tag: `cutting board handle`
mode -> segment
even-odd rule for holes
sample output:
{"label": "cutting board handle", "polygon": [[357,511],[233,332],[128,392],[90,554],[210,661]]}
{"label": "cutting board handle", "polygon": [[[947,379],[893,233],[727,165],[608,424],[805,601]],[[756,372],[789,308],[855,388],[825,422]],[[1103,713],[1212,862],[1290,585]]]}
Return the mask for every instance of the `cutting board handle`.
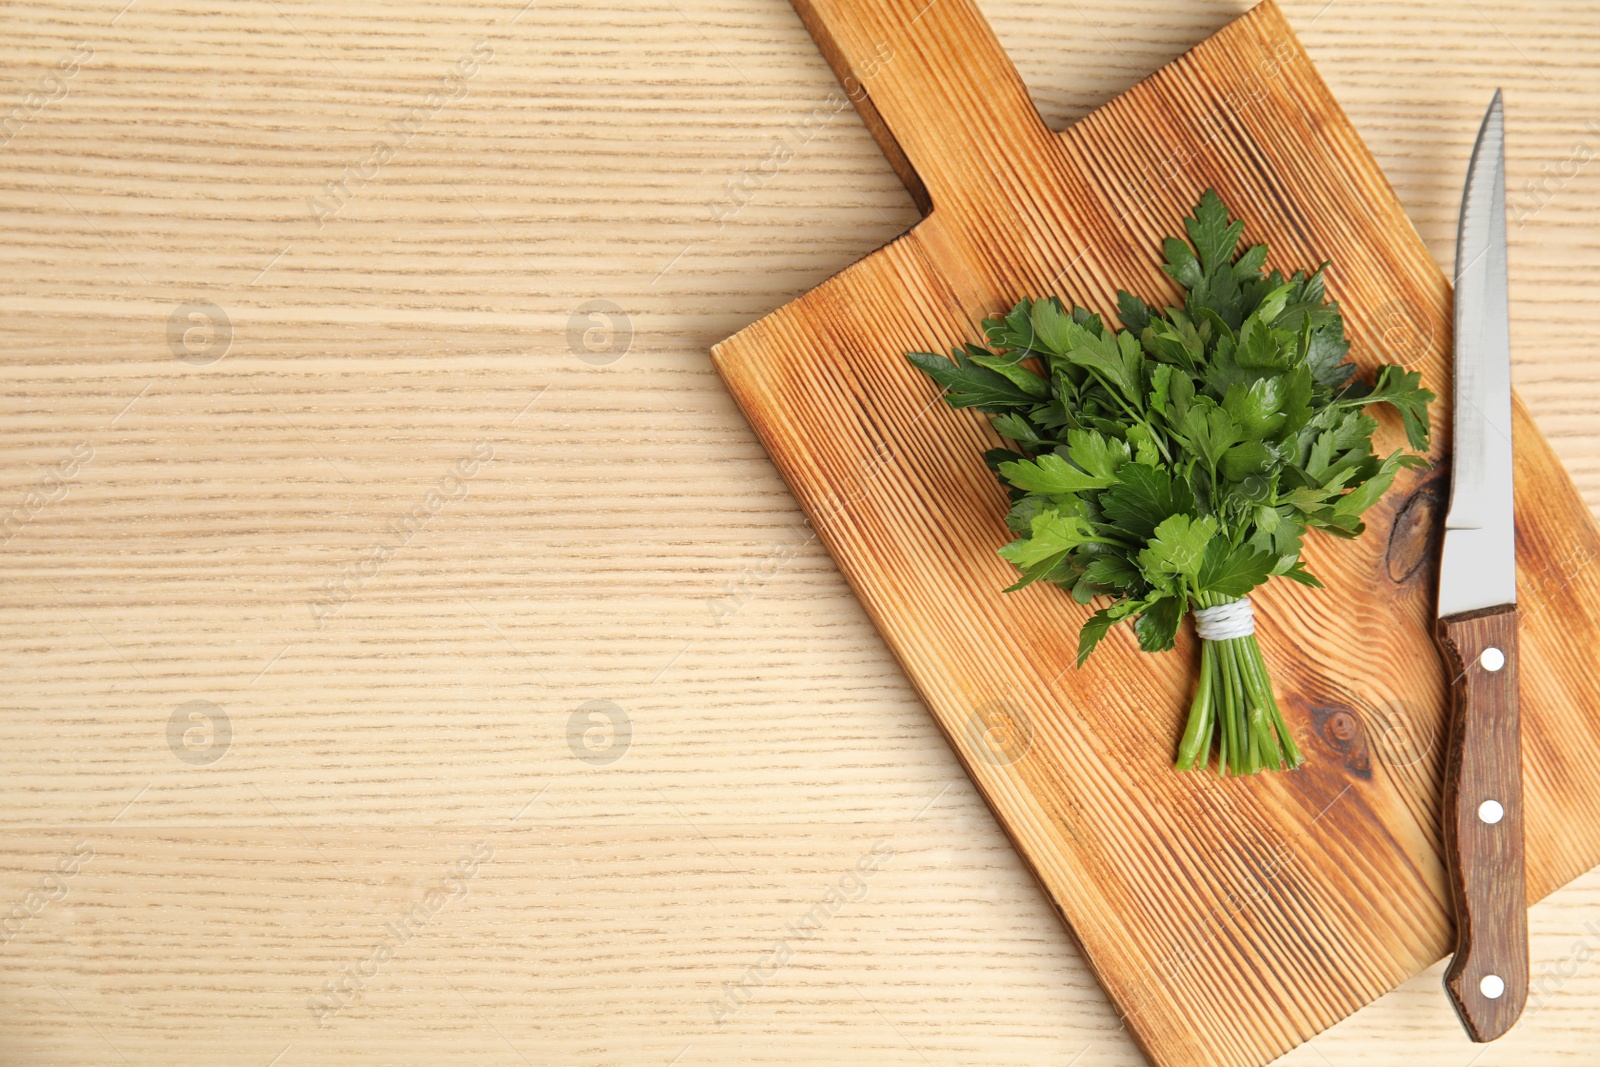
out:
{"label": "cutting board handle", "polygon": [[1058,139],[1042,122],[1020,77],[973,0],[791,0],[851,100],[925,216],[936,207],[993,213],[995,203],[1011,202],[1021,214],[1031,202],[1029,176],[1045,173],[1044,161],[1062,152]]}

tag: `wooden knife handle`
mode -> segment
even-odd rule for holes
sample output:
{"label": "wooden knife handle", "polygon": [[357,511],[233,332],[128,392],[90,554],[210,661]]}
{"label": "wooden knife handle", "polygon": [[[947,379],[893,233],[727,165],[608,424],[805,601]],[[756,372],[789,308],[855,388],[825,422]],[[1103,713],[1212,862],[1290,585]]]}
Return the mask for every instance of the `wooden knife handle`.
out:
{"label": "wooden knife handle", "polygon": [[1443,815],[1445,852],[1457,921],[1456,951],[1445,976],[1446,989],[1469,1036],[1477,1043],[1492,1040],[1507,1032],[1520,1017],[1527,995],[1529,975],[1524,863],[1517,659],[1517,611],[1514,605],[1458,614],[1439,619],[1437,637],[1452,677],[1453,712],[1446,756]]}

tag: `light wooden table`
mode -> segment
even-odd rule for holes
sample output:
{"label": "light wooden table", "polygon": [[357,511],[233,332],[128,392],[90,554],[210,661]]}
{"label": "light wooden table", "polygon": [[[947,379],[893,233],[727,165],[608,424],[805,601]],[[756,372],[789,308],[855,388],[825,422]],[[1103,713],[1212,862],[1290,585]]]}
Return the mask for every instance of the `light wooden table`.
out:
{"label": "light wooden table", "polygon": [[[0,761],[0,1063],[31,1064],[1140,1064],[1139,1054],[709,368],[708,346],[910,226],[913,207],[853,112],[832,110],[833,76],[782,0],[347,5],[325,0],[110,0],[9,6],[0,17],[0,241],[4,250],[0,499]],[[1493,86],[1507,90],[1517,386],[1593,506],[1600,499],[1600,314],[1593,296],[1600,200],[1600,9],[1585,1],[1314,0],[1287,11],[1441,262],[1449,266],[1464,159]],[[1532,909],[1535,996],[1519,1029],[1496,1046],[1470,1046],[1449,1012],[1435,968],[1281,1061],[1292,1065],[1600,1063],[1600,873]],[[1067,124],[1229,20],[1244,4],[996,0],[984,6],[1052,125]]]}

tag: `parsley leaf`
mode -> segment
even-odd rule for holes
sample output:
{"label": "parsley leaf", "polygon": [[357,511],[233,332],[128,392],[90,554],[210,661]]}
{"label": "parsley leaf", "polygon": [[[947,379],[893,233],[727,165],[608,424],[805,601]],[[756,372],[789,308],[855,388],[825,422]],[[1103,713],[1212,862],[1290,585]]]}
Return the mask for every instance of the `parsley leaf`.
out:
{"label": "parsley leaf", "polygon": [[1365,395],[1348,402],[1363,404],[1386,402],[1401,415],[1409,446],[1423,451],[1428,447],[1429,433],[1427,406],[1436,396],[1420,385],[1420,372],[1408,371],[1393,365],[1386,365],[1381,370],[1373,389]]}
{"label": "parsley leaf", "polygon": [[1167,469],[1132,463],[1121,467],[1115,482],[1099,496],[1099,506],[1120,531],[1140,542],[1154,535],[1158,525],[1171,516],[1185,514],[1194,508],[1194,499],[1186,481],[1174,481]]}
{"label": "parsley leaf", "polygon": [[908,358],[947,391],[947,401],[955,408],[973,407],[989,412],[1027,409],[1037,403],[1037,398],[1021,388],[1004,375],[992,369],[978,365],[963,349],[954,349],[952,360],[934,354],[919,352],[909,354]]}
{"label": "parsley leaf", "polygon": [[1034,459],[1002,463],[998,471],[1007,482],[1030,493],[1057,495],[1104,488],[1110,484],[1111,478],[1095,476],[1069,464],[1067,460],[1050,452]]}

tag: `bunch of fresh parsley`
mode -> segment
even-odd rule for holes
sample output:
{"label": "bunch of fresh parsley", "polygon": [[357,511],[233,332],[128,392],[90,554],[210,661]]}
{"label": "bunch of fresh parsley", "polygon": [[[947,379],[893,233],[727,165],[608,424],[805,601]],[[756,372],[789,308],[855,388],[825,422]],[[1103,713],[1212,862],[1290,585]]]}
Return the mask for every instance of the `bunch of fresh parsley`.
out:
{"label": "bunch of fresh parsley", "polygon": [[[1013,500],[1006,524],[1019,536],[999,552],[1023,573],[1010,592],[1041,580],[1059,585],[1081,603],[1110,597],[1082,626],[1077,663],[1081,664],[1116,621],[1130,620],[1143,650],[1170,650],[1184,612],[1241,599],[1274,574],[1319,587],[1299,556],[1308,528],[1353,538],[1365,528],[1359,517],[1387,491],[1400,469],[1425,465],[1421,456],[1398,450],[1381,459],[1373,453],[1371,404],[1386,403],[1399,413],[1411,449],[1427,449],[1429,393],[1414,372],[1386,364],[1370,385],[1355,378],[1338,306],[1325,298],[1324,267],[1288,278],[1264,271],[1267,247],[1258,244],[1233,257],[1243,231],[1214,191],[1207,191],[1185,225],[1190,241],[1166,240],[1166,272],[1187,292],[1183,307],[1157,314],[1138,297],[1119,292],[1120,331],[1080,307],[1068,311],[1058,299],[1022,300],[1008,315],[984,321],[989,348],[967,343],[949,358],[917,352],[908,357],[945,389],[949,405],[990,413],[995,429],[1018,447],[985,454]],[[1206,766],[1215,741],[1222,775],[1298,766],[1303,759],[1278,709],[1254,634],[1202,643],[1201,676],[1177,759],[1179,770]]]}

